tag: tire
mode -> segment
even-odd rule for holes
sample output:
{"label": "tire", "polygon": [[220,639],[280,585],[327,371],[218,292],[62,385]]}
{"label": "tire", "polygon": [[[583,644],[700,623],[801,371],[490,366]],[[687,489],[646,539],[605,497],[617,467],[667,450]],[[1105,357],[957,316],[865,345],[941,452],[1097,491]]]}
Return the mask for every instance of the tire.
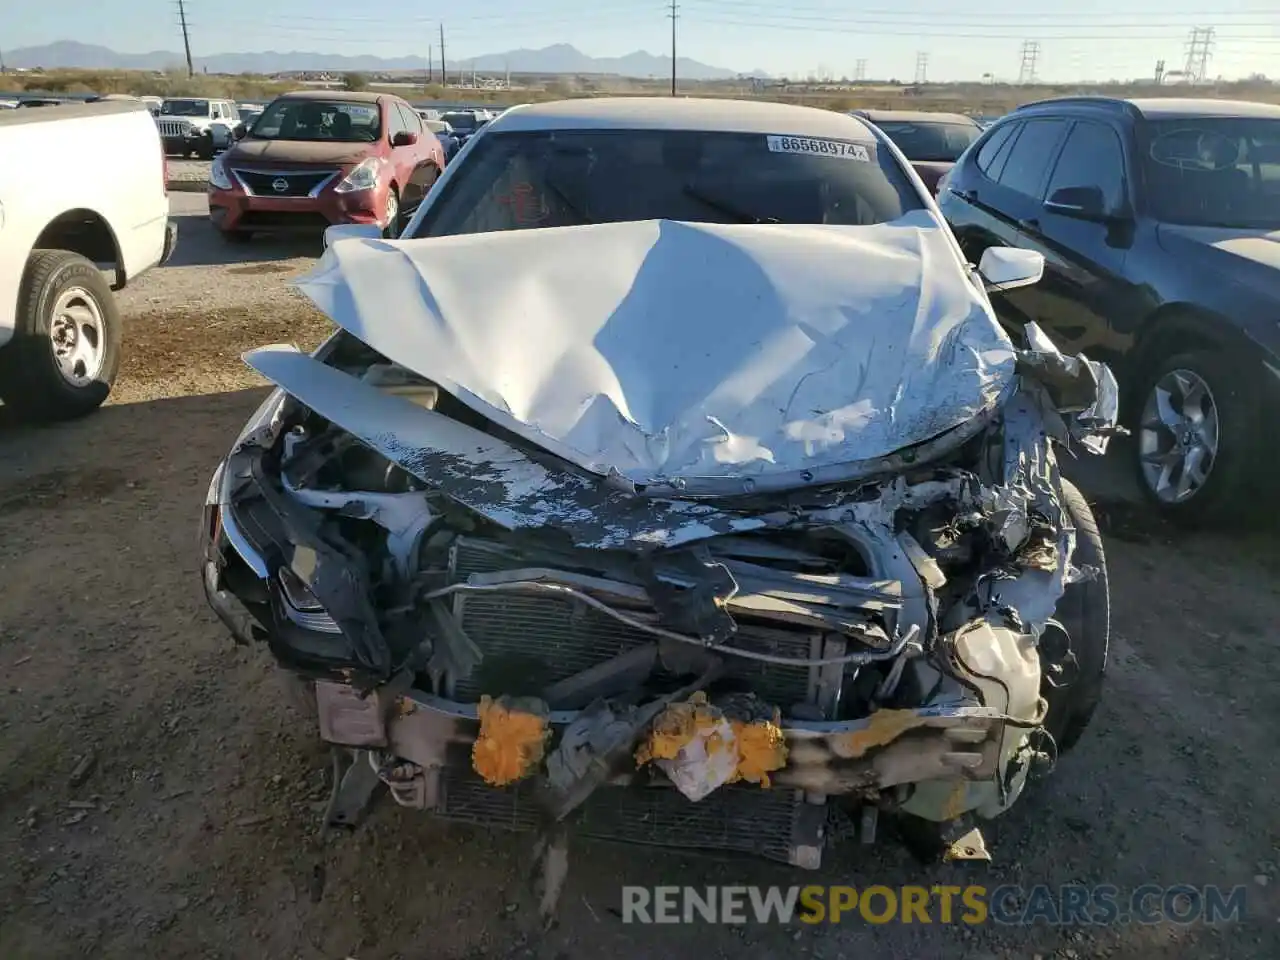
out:
{"label": "tire", "polygon": [[[1223,352],[1202,350],[1179,354],[1153,364],[1147,370],[1135,399],[1134,418],[1133,469],[1142,494],[1166,519],[1190,527],[1231,519],[1244,513],[1252,501],[1251,490],[1256,478],[1250,464],[1256,460],[1261,445],[1257,377],[1249,375],[1253,367],[1247,359],[1235,359]],[[1203,483],[1185,499],[1174,502],[1162,497],[1153,487],[1144,467],[1144,441],[1148,438],[1145,410],[1158,384],[1168,384],[1176,371],[1188,373],[1207,386],[1217,424],[1216,434],[1217,448]]]}
{"label": "tire", "polygon": [[1098,571],[1095,579],[1079,581],[1068,585],[1057,607],[1057,619],[1066,631],[1076,662],[1074,673],[1067,685],[1056,687],[1042,681],[1042,693],[1049,707],[1043,724],[1056,743],[1059,753],[1065,753],[1075,746],[1090,721],[1101,698],[1109,649],[1110,619],[1109,582],[1104,547],[1093,512],[1079,490],[1068,482],[1062,481],[1061,493],[1064,506],[1076,528],[1076,542],[1072,562],[1077,567],[1094,567]]}
{"label": "tire", "polygon": [[196,154],[200,160],[211,161],[216,153],[213,136],[209,133],[202,137],[199,147],[197,149]]}
{"label": "tire", "polygon": [[251,242],[254,234],[250,231],[240,230],[220,230],[219,233],[226,242],[237,245],[242,245]]}
{"label": "tire", "polygon": [[388,197],[387,223],[383,231],[383,236],[388,239],[395,239],[400,233],[400,200],[398,192],[394,185],[389,188]]}
{"label": "tire", "polygon": [[[76,418],[92,412],[106,400],[118,372],[121,356],[122,326],[112,292],[98,267],[79,254],[62,250],[34,250],[28,259],[18,291],[17,325],[13,340],[0,351],[0,399],[20,416],[28,420],[55,421]],[[57,359],[59,349],[66,360],[67,374]]]}

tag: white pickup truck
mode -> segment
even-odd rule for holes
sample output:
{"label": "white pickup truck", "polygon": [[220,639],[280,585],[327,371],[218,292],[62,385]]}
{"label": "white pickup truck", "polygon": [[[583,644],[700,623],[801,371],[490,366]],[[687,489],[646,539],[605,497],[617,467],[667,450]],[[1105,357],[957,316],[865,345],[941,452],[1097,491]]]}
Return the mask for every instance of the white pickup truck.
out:
{"label": "white pickup truck", "polygon": [[105,402],[121,361],[121,322],[111,293],[172,254],[177,230],[169,218],[165,159],[156,125],[141,102],[101,102],[0,112],[0,401],[23,417],[50,421],[84,415]]}

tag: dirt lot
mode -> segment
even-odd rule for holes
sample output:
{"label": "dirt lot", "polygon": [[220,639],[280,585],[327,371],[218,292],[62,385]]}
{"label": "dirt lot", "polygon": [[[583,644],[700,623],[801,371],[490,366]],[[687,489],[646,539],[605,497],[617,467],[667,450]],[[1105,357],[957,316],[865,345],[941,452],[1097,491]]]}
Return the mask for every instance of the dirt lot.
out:
{"label": "dirt lot", "polygon": [[[0,421],[0,949],[2,957],[543,958],[906,958],[1279,957],[1280,953],[1280,823],[1275,800],[1280,777],[1280,667],[1274,626],[1280,619],[1280,556],[1272,534],[1176,536],[1125,504],[1102,504],[1114,582],[1114,639],[1108,695],[1087,737],[1050,780],[986,832],[994,863],[922,870],[897,846],[839,849],[818,877],[774,865],[582,843],[575,846],[559,924],[543,935],[532,929],[521,906],[527,845],[522,837],[440,825],[387,804],[355,835],[317,835],[328,760],[310,729],[281,704],[267,655],[233,646],[202,600],[196,564],[195,525],[212,468],[264,392],[237,360],[242,348],[281,339],[314,344],[328,325],[283,286],[316,249],[257,243],[230,260],[199,218],[199,198],[190,198],[178,260],[125,292],[128,361],[111,406],[81,422],[40,430]],[[1247,916],[1243,924],[1090,928],[848,924],[837,927],[642,927],[619,922],[620,884],[902,883],[1111,883],[1126,891],[1142,883],[1247,886]]]}

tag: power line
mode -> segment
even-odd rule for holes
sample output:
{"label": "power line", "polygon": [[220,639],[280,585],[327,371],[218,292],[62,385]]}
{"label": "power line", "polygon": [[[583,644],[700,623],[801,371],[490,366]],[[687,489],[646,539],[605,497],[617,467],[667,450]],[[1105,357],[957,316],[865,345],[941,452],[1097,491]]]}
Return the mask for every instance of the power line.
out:
{"label": "power line", "polygon": [[927,52],[922,51],[917,53],[915,71],[915,76],[914,83],[917,85],[923,85],[927,83],[927,68],[929,56]]}
{"label": "power line", "polygon": [[1037,63],[1040,51],[1040,42],[1028,40],[1022,44],[1021,57],[1021,62],[1018,79],[1018,84],[1035,84],[1037,80]]}
{"label": "power line", "polygon": [[177,10],[182,33],[186,61],[189,79],[194,76],[194,68],[189,39],[189,30],[185,12],[184,0],[177,0]]}

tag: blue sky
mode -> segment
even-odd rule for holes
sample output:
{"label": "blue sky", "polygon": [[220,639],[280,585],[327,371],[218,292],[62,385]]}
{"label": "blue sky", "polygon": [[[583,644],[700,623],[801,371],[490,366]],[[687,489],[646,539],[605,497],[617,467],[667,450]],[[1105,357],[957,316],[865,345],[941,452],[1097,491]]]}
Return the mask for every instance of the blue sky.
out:
{"label": "blue sky", "polygon": [[[1023,40],[1039,42],[1038,75],[1047,80],[1105,79],[1149,76],[1160,57],[1170,71],[1184,67],[1186,41],[1193,26],[1215,28],[1209,75],[1235,78],[1257,72],[1280,78],[1280,5],[1264,0],[1228,0],[1227,4],[1190,0],[1083,0],[1068,4],[1039,0],[992,0],[974,5],[947,0],[921,0],[910,6],[885,0],[680,0],[680,54],[740,71],[759,67],[775,74],[853,76],[858,59],[866,59],[867,77],[913,79],[918,52],[928,53],[927,78],[934,80],[976,79],[989,72],[999,79],[1017,79]],[[189,0],[188,9],[195,55],[270,49],[424,56],[443,16],[450,62],[470,56],[566,41],[595,56],[618,55],[641,49],[664,55],[670,48],[670,25],[661,0],[483,0],[420,7],[404,4],[344,4],[325,7],[305,0]],[[10,49],[70,38],[130,52],[181,48],[173,3],[163,0],[50,0],[18,6],[15,0],[0,27],[0,42]]]}

